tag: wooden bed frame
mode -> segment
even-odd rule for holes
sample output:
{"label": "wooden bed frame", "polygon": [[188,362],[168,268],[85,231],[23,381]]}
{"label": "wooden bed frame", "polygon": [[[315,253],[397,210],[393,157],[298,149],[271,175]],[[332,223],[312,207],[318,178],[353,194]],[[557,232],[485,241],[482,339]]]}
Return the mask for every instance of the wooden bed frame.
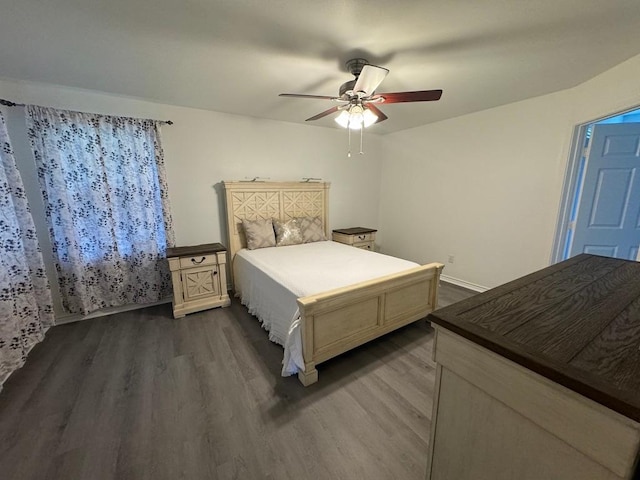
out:
{"label": "wooden bed frame", "polygon": [[[299,298],[297,302],[300,310],[303,353],[305,368],[297,376],[305,387],[319,380],[316,365],[378,337],[424,317],[436,308],[440,273],[444,265],[436,262],[391,275],[310,296]],[[321,217],[327,238],[331,238],[328,225],[328,199],[329,183],[293,182],[243,182],[225,181],[226,202],[231,266],[230,275],[233,280],[234,253],[247,246],[241,222],[244,218],[250,220],[272,218],[283,220],[302,216]]]}

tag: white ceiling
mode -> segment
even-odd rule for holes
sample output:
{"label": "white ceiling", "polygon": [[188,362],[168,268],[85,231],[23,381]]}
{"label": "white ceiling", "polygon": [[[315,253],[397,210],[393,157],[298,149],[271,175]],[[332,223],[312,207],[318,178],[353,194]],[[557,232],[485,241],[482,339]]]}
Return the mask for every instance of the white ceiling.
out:
{"label": "white ceiling", "polygon": [[[304,124],[305,119],[334,105],[327,101],[278,98],[279,92],[336,95],[340,84],[353,78],[343,67],[347,59],[361,56],[391,71],[378,91],[387,92],[442,88],[445,92],[439,102],[388,105],[381,107],[390,119],[369,129],[374,133],[388,133],[572,87],[640,53],[640,0],[283,0],[0,0],[0,77],[49,83],[138,97],[166,103]],[[334,126],[331,116],[312,123],[316,126]]]}

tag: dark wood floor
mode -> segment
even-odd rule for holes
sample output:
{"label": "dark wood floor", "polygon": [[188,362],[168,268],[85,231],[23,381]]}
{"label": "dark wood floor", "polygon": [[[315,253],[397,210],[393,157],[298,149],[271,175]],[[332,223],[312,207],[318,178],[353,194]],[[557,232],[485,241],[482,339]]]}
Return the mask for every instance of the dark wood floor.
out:
{"label": "dark wood floor", "polygon": [[[295,377],[280,378],[282,350],[236,300],[230,308],[210,310],[174,320],[168,304],[52,328],[31,353],[25,366],[9,378],[0,394],[0,479],[119,479],[366,479],[424,479],[435,369],[431,359],[433,329],[422,320],[319,366],[319,383],[304,389]],[[443,283],[439,305],[444,306],[473,294],[460,288]]]}

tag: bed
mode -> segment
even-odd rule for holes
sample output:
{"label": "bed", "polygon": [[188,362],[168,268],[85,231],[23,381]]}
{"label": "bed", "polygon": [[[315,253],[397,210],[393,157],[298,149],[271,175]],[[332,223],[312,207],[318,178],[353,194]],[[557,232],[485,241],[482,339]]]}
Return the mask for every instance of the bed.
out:
{"label": "bed", "polygon": [[[273,218],[285,221],[301,217],[320,217],[326,236],[330,238],[328,227],[328,193],[330,184],[325,182],[232,182],[224,181],[227,214],[228,242],[231,267],[230,271],[235,293],[268,330],[270,339],[284,346],[283,375],[296,373],[302,384],[307,386],[318,381],[318,364],[423,317],[436,308],[439,278],[443,265],[439,263],[422,265],[328,241],[253,250],[246,249],[246,240],[241,221]],[[346,269],[335,267],[351,261],[356,265],[372,264],[378,259],[380,265],[367,272],[358,266]],[[336,270],[349,271],[349,275],[332,275]],[[310,269],[311,275],[300,269],[301,264]],[[318,268],[326,268],[325,272],[318,275]]]}

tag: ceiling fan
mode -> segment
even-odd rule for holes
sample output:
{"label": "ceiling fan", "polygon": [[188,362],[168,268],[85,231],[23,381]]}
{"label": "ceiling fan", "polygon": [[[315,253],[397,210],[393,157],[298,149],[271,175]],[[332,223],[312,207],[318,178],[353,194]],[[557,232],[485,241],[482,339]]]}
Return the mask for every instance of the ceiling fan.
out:
{"label": "ceiling fan", "polygon": [[408,102],[436,101],[441,98],[442,90],[430,90],[388,93],[376,93],[375,91],[390,71],[385,68],[369,64],[368,60],[361,58],[355,58],[346,62],[347,68],[356,78],[341,85],[339,91],[339,96],[330,96],[282,93],[282,97],[308,98],[334,101],[341,103],[305,120],[314,121],[337,112],[342,112],[334,120],[345,128],[358,129],[365,128],[377,122],[385,121],[388,117],[378,108],[378,105],[385,104]]}

